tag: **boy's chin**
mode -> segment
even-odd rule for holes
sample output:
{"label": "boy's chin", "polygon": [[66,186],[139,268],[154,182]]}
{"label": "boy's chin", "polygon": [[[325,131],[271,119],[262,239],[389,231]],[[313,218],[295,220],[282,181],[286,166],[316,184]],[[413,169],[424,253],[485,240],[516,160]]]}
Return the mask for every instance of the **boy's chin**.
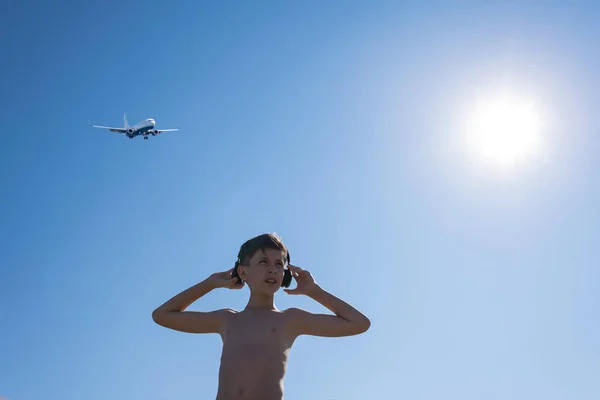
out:
{"label": "boy's chin", "polygon": [[280,288],[279,287],[275,287],[271,288],[272,287],[267,287],[265,288],[261,288],[261,292],[262,291],[266,293],[270,293],[273,294],[277,292]]}
{"label": "boy's chin", "polygon": [[282,282],[278,282],[274,283],[269,283],[262,281],[256,281],[254,282],[248,283],[248,286],[251,291],[256,294],[274,294],[281,289]]}
{"label": "boy's chin", "polygon": [[264,284],[254,288],[254,291],[259,293],[268,294],[274,294],[280,289],[280,285],[272,285]]}

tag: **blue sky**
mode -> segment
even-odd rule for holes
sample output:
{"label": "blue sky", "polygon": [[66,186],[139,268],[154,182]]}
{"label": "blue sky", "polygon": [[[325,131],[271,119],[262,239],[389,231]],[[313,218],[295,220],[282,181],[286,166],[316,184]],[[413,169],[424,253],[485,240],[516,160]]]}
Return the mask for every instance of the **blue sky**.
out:
{"label": "blue sky", "polygon": [[[371,317],[372,329],[362,336],[336,339],[301,337],[292,351],[286,382],[286,400],[317,399],[593,399],[600,397],[599,269],[595,245],[600,244],[598,107],[600,100],[597,6],[583,2],[341,2],[189,2],[177,5],[152,1],[57,5],[9,4],[0,17],[1,166],[0,283],[0,395],[12,400],[79,399],[175,400],[215,398],[220,350],[219,337],[181,334],[152,323],[151,311],[172,295],[233,264],[241,242],[265,231],[280,233],[290,248],[293,262],[311,271],[323,287],[351,303]],[[544,110],[543,151],[508,171],[480,161],[460,144],[462,118],[473,100],[499,88],[535,98]],[[120,126],[124,111],[132,123],[152,116],[160,129],[180,126],[181,131],[144,141],[90,128],[88,122]],[[219,290],[192,305],[192,309],[243,308],[249,292]],[[317,312],[325,310],[309,299],[278,294],[278,307],[298,306]]]}

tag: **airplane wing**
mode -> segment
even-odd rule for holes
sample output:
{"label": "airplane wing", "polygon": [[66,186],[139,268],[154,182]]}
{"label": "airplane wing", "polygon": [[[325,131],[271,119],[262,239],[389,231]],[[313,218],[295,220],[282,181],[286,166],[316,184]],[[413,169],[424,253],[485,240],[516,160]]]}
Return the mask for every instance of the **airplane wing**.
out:
{"label": "airplane wing", "polygon": [[102,126],[92,125],[90,122],[90,126],[94,127],[95,128],[99,128],[108,129],[112,132],[125,133],[127,132],[127,130],[123,128],[116,128],[112,127]]}
{"label": "airplane wing", "polygon": [[166,132],[178,131],[180,129],[178,128],[174,129],[168,129],[158,130],[154,130],[152,131],[154,135],[160,134]]}

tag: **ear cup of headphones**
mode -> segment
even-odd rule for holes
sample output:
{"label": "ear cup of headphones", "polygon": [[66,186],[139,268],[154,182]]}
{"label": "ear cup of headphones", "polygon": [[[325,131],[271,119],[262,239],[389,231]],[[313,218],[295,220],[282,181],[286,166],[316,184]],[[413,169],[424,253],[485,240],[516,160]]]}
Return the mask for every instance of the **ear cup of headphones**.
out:
{"label": "ear cup of headphones", "polygon": [[288,269],[287,268],[284,272],[284,276],[283,278],[282,285],[280,286],[287,288],[289,287],[292,281],[292,274],[290,270]]}
{"label": "ear cup of headphones", "polygon": [[232,272],[232,278],[238,278],[237,282],[236,280],[236,285],[241,285],[243,282],[240,276],[239,275],[238,270],[239,262],[236,262]]}

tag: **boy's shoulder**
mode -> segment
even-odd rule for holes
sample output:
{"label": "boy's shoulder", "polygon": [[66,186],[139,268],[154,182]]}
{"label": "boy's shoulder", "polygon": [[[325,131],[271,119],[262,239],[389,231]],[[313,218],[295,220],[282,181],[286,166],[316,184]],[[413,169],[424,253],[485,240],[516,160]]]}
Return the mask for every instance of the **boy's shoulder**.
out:
{"label": "boy's shoulder", "polygon": [[[315,315],[308,311],[295,307],[279,310],[273,310],[267,314],[271,316],[266,318],[270,318],[283,319],[289,321],[298,321],[311,315]],[[256,319],[264,320],[266,315],[262,312],[257,313],[246,310],[237,310],[228,308],[217,310],[225,316],[236,318],[237,317],[250,320],[257,318]]]}
{"label": "boy's shoulder", "polygon": [[[283,309],[279,310],[279,309],[268,311],[276,315],[293,316],[309,314],[311,313],[298,307],[290,307],[292,308]],[[226,314],[234,315],[235,314],[239,315],[246,314],[254,314],[254,311],[244,310],[238,310],[230,308],[225,308],[214,311],[219,313]]]}
{"label": "boy's shoulder", "polygon": [[292,327],[299,328],[306,324],[315,314],[303,309],[297,307],[294,307],[283,310],[282,313],[286,322],[286,323]]}
{"label": "boy's shoulder", "polygon": [[281,311],[281,312],[290,317],[296,317],[311,314],[310,312],[300,308],[296,307],[292,307]]}

